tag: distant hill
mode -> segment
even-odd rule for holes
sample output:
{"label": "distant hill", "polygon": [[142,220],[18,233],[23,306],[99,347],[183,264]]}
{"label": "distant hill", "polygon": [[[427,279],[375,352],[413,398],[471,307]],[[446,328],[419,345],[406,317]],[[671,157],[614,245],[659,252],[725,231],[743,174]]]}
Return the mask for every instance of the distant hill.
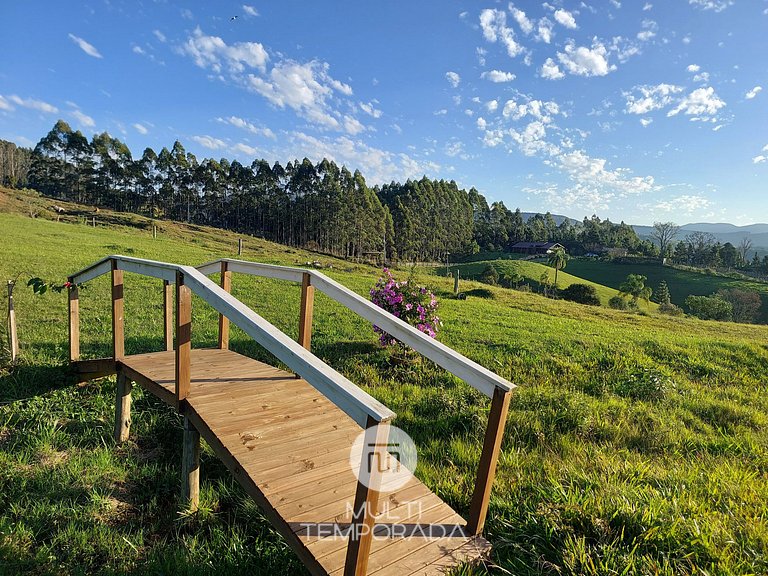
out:
{"label": "distant hill", "polygon": [[[729,242],[735,246],[739,245],[744,238],[749,238],[752,242],[752,247],[760,256],[768,252],[768,224],[761,223],[743,226],[738,226],[728,223],[694,223],[682,225],[675,240],[681,240],[689,234],[699,231],[713,234],[719,242],[724,243]],[[642,238],[649,238],[653,228],[649,226],[632,225],[635,232]]]}
{"label": "distant hill", "polygon": [[[552,214],[552,216],[557,225],[560,225],[563,221],[568,220],[572,224],[576,224],[580,222],[580,221],[574,219],[563,215]],[[545,215],[545,213],[533,212],[521,212],[523,219],[527,222],[531,218],[538,214]]]}

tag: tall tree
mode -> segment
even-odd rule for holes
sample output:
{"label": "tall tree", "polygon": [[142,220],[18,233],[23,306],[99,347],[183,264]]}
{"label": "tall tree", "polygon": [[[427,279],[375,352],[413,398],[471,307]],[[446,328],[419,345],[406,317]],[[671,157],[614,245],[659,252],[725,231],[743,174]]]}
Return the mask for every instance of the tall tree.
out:
{"label": "tall tree", "polygon": [[669,255],[668,253],[671,243],[677,235],[679,233],[680,227],[673,222],[654,222],[652,230],[650,234],[651,239],[659,245],[660,256],[662,260]]}
{"label": "tall tree", "polygon": [[548,264],[555,269],[554,287],[557,288],[557,281],[558,271],[565,268],[570,257],[569,256],[563,247],[557,247],[550,250],[548,256]]}

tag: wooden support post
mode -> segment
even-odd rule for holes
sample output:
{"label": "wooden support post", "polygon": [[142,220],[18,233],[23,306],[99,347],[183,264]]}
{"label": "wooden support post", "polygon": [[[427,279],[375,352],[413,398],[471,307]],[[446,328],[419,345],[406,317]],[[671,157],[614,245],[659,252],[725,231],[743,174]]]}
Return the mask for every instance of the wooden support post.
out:
{"label": "wooden support post", "polygon": [[15,281],[8,281],[7,287],[8,291],[8,321],[9,341],[11,357],[11,361],[15,362],[19,352],[19,348],[17,332],[16,319],[13,298],[13,290],[15,285]]}
{"label": "wooden support post", "polygon": [[153,225],[153,239],[156,239],[157,237],[157,226],[155,225]]}
{"label": "wooden support post", "polygon": [[387,448],[389,433],[389,422],[378,422],[369,416],[367,421],[357,488],[354,503],[353,514],[343,576],[365,576],[367,572],[368,562],[378,508],[382,475],[381,471],[382,467],[388,465]]}
{"label": "wooden support post", "polygon": [[71,284],[68,290],[69,326],[69,361],[72,363],[80,359],[80,325],[79,302],[79,291],[77,285]]}
{"label": "wooden support post", "polygon": [[487,513],[492,485],[494,480],[506,422],[511,392],[496,388],[493,397],[482,451],[473,496],[471,501],[469,517],[467,528],[468,532],[476,535],[482,533]]}
{"label": "wooden support post", "polygon": [[[229,346],[229,320],[225,315],[221,314],[219,316],[219,334],[218,345],[219,349],[226,350]],[[231,292],[231,271],[228,270],[228,263],[225,261],[221,261],[221,288],[228,293]]]}
{"label": "wooden support post", "polygon": [[113,342],[113,359],[116,361],[124,357],[124,295],[123,272],[122,270],[117,269],[117,262],[113,260],[112,263],[112,320]]}
{"label": "wooden support post", "polygon": [[176,289],[176,354],[175,371],[176,377],[175,388],[177,404],[177,408],[182,409],[182,403],[188,395],[190,387],[191,333],[191,291],[184,283],[183,273],[177,272]]}
{"label": "wooden support post", "polygon": [[118,369],[117,376],[117,384],[115,410],[115,420],[114,437],[116,442],[120,443],[124,442],[128,439],[131,422],[131,400],[132,382],[125,374],[122,369]]}
{"label": "wooden support post", "polygon": [[200,465],[199,461],[200,451],[200,434],[190,421],[185,415],[184,424],[183,449],[182,460],[182,496],[184,501],[188,503],[189,509],[193,511],[197,509],[199,502],[199,481]]}
{"label": "wooden support post", "polygon": [[314,288],[311,284],[311,275],[308,273],[304,273],[302,279],[301,306],[299,322],[299,336],[298,341],[301,346],[308,350],[311,350],[312,322],[313,318]]}
{"label": "wooden support post", "polygon": [[170,351],[174,350],[173,324],[174,286],[168,281],[164,279],[163,283],[164,327],[164,336],[165,350]]}

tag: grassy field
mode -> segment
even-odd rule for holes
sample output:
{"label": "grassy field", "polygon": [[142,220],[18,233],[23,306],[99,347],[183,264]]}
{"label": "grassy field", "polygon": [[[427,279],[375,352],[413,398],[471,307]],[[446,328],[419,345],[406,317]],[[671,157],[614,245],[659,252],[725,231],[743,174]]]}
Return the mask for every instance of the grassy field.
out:
{"label": "grassy field", "polygon": [[[450,269],[459,269],[461,278],[478,279],[487,265],[493,265],[500,275],[509,274],[507,275],[518,274],[524,278],[523,284],[527,284],[535,291],[539,291],[541,286],[540,280],[543,274],[547,274],[550,282],[554,282],[554,268],[539,262],[511,259],[502,260],[486,260],[463,264],[451,264]],[[594,286],[603,306],[607,306],[609,298],[618,295],[618,290],[584,278],[571,274],[570,261],[565,269],[558,272],[558,288],[563,289],[575,283],[580,283]],[[645,310],[654,309],[656,305],[639,302],[640,308]],[[435,269],[440,275],[445,273],[444,266]]]}
{"label": "grassy field", "polygon": [[[490,287],[490,298],[451,299],[449,278],[422,276],[438,293],[445,325],[439,339],[519,385],[513,398],[487,526],[495,565],[473,570],[475,574],[766,574],[768,563],[768,327],[631,314],[546,299],[537,295]],[[35,295],[21,284],[15,291],[23,358],[17,366],[0,369],[0,574],[303,574],[300,563],[207,448],[202,457],[202,510],[185,516],[179,496],[180,418],[153,397],[136,390],[131,441],[119,447],[111,440],[114,380],[108,378],[77,387],[66,372],[66,295]],[[391,365],[369,325],[322,297],[317,297],[313,351],[398,413],[396,424],[413,436],[419,448],[418,477],[460,512],[466,515],[488,411],[488,400],[429,363],[413,366]],[[84,226],[0,213],[0,278],[25,280],[33,274],[55,282],[109,252],[193,264],[234,253],[235,235],[162,223],[168,234],[154,241],[147,229]],[[160,348],[163,334],[160,285],[129,275],[126,279],[126,345],[128,353]],[[299,287],[236,275],[233,293],[291,336],[297,335]],[[248,239],[244,258],[294,265],[315,259],[334,266],[327,273],[359,293],[367,294],[379,271]],[[84,353],[92,357],[108,353],[110,326],[106,277],[81,290]],[[195,346],[214,344],[217,316],[195,300],[193,338]],[[263,360],[270,357],[234,328],[231,348]],[[463,289],[487,287],[467,281]]]}
{"label": "grassy field", "polygon": [[670,291],[672,303],[683,306],[687,295],[709,295],[720,289],[736,288],[761,292],[762,303],[761,318],[763,322],[768,321],[768,283],[723,277],[677,269],[653,264],[620,264],[585,258],[579,258],[568,261],[567,270],[575,275],[617,289],[629,273],[642,274],[648,278],[648,283],[655,291],[662,279],[666,281]]}

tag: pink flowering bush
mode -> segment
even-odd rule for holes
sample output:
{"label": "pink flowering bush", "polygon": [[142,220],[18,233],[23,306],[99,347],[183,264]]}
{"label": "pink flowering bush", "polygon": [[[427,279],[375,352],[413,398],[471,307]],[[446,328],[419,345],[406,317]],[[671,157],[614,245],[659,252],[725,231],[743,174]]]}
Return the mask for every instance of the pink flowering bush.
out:
{"label": "pink flowering bush", "polygon": [[[422,287],[414,286],[410,280],[400,281],[396,280],[389,269],[383,268],[384,276],[379,278],[375,286],[370,291],[371,302],[411,325],[431,337],[435,339],[439,326],[443,325],[435,313],[438,303],[433,293]],[[379,327],[374,325],[373,330],[380,335],[379,340],[382,346],[389,346],[402,343]]]}

